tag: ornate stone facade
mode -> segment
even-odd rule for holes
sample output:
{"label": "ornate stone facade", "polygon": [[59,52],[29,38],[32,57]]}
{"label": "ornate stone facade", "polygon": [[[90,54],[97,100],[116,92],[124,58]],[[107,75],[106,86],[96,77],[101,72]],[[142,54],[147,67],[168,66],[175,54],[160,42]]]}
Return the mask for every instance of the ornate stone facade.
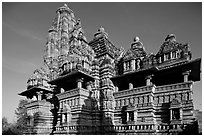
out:
{"label": "ornate stone facade", "polygon": [[19,94],[26,97],[30,102],[26,105],[28,116],[28,132],[35,134],[185,134],[185,130],[195,122],[195,118],[192,113],[194,109],[192,96],[193,92],[192,88],[193,82],[200,81],[200,67],[201,59],[191,60],[192,56],[188,44],[183,44],[176,41],[176,37],[173,33],[166,37],[157,54],[148,54],[145,50],[144,46],[139,37],[135,37],[127,52],[122,48],[118,48],[109,40],[108,36],[103,27],[99,28],[92,41],[88,42],[87,41],[82,28],[80,19],[76,19],[72,10],[65,4],[56,11],[56,17],[53,22],[51,27],[48,31],[48,36],[44,54],[44,67],[35,70],[27,83],[27,90]]}

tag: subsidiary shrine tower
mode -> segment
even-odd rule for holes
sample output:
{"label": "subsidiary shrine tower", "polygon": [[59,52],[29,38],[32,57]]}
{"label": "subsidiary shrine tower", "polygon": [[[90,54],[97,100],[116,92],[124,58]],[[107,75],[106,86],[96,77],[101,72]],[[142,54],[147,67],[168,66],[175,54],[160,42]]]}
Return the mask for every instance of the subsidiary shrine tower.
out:
{"label": "subsidiary shrine tower", "polygon": [[193,98],[193,82],[200,81],[201,65],[201,58],[193,60],[189,45],[177,42],[175,34],[171,34],[166,37],[157,54],[150,54],[146,52],[144,46],[139,37],[135,37],[132,42],[127,51],[114,45],[109,39],[108,35],[103,27],[100,27],[97,32],[93,35],[93,39],[89,43],[85,36],[80,19],[76,19],[72,10],[66,4],[56,10],[56,15],[49,30],[43,58],[44,64],[41,68],[35,70],[27,82],[27,89],[18,95],[25,96],[28,103],[26,104],[27,112],[27,131],[25,134],[88,134],[100,135],[109,134],[117,135],[124,134],[136,134],[140,135],[147,134],[197,134],[197,120],[193,114],[194,109]]}

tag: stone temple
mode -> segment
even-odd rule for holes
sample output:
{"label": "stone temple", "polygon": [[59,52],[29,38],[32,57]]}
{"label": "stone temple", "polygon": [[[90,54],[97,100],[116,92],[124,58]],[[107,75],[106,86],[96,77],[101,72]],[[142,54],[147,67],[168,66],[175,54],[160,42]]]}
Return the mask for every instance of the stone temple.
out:
{"label": "stone temple", "polygon": [[145,50],[144,46],[139,37],[135,37],[127,51],[114,45],[109,39],[103,27],[100,27],[94,35],[92,40],[88,42],[83,31],[80,20],[75,18],[73,12],[66,4],[56,10],[56,16],[52,23],[51,27],[48,31],[48,36],[43,57],[44,65],[40,68],[35,70],[27,82],[27,89],[18,94],[27,98],[28,102],[26,105],[27,111],[27,131],[25,134],[82,134],[113,134],[113,135],[126,134],[196,134],[197,130],[197,121],[193,113],[194,109],[193,98],[193,82],[200,81],[201,65],[201,58],[193,60],[189,45],[177,42],[174,34],[167,35],[157,54],[148,54]]}

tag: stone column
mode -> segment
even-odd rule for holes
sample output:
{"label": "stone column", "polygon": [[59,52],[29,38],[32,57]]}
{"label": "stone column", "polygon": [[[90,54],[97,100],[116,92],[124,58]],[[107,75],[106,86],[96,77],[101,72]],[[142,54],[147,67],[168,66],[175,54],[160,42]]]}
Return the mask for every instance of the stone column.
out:
{"label": "stone column", "polygon": [[133,84],[131,83],[129,83],[129,89],[133,89]]}
{"label": "stone column", "polygon": [[138,112],[134,111],[134,120],[136,123],[137,119],[137,113]]}
{"label": "stone column", "polygon": [[189,100],[193,100],[193,92],[191,90],[189,93]]}
{"label": "stone column", "polygon": [[118,90],[118,86],[115,86],[115,92],[118,92],[119,88]]}
{"label": "stone column", "polygon": [[62,114],[62,123],[65,123],[65,114]]}
{"label": "stone column", "polygon": [[129,113],[127,111],[127,121],[129,121]]}
{"label": "stone column", "polygon": [[60,109],[63,109],[63,104],[61,100],[60,103]]}
{"label": "stone column", "polygon": [[91,91],[91,82],[87,82],[86,85],[87,90]]}
{"label": "stone column", "polygon": [[170,109],[170,120],[172,120],[172,109]]}
{"label": "stone column", "polygon": [[62,88],[60,88],[60,92],[63,93],[64,91],[64,89]]}
{"label": "stone column", "polygon": [[146,86],[148,86],[152,85],[151,80],[153,75],[150,75],[146,76],[145,80],[146,78]]}
{"label": "stone column", "polygon": [[42,97],[43,91],[36,92],[37,94],[37,100],[42,100]]}
{"label": "stone column", "polygon": [[179,109],[180,113],[180,118],[178,119],[182,120],[182,114],[183,116],[182,109],[181,108]]}
{"label": "stone column", "polygon": [[172,59],[172,52],[170,52],[170,59]]}
{"label": "stone column", "polygon": [[126,62],[123,62],[123,70],[126,71]]}
{"label": "stone column", "polygon": [[188,77],[191,71],[191,70],[187,71],[186,71],[181,74],[184,76],[184,82],[188,82]]}
{"label": "stone column", "polygon": [[82,88],[82,86],[83,78],[79,79],[77,81],[77,88]]}
{"label": "stone column", "polygon": [[70,67],[69,65],[70,69],[71,71],[72,69],[72,65],[73,65],[71,61],[70,63]]}
{"label": "stone column", "polygon": [[133,70],[137,69],[135,67],[135,60],[134,59],[131,61],[132,65],[132,70]]}
{"label": "stone column", "polygon": [[164,61],[166,61],[166,57],[164,53],[163,56],[164,54]]}
{"label": "stone column", "polygon": [[159,63],[163,62],[161,61],[161,57],[159,57]]}

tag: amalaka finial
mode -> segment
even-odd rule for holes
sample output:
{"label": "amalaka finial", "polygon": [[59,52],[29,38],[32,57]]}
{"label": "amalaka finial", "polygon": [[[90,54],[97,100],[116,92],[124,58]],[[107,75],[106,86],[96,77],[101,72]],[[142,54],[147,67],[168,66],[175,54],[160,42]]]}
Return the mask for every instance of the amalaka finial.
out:
{"label": "amalaka finial", "polygon": [[97,30],[100,32],[105,32],[105,30],[101,25],[100,28]]}
{"label": "amalaka finial", "polygon": [[132,50],[133,49],[138,48],[143,48],[143,44],[144,43],[140,42],[140,39],[137,35],[136,38],[135,36],[132,44],[131,45]]}
{"label": "amalaka finial", "polygon": [[138,36],[137,36],[134,38],[134,42],[139,42],[139,40],[140,40]]}
{"label": "amalaka finial", "polygon": [[171,34],[167,35],[167,37],[165,39],[165,41],[172,41],[170,42],[175,41],[176,41],[176,37],[175,34]]}
{"label": "amalaka finial", "polygon": [[56,12],[60,11],[64,11],[65,10],[73,13],[73,11],[66,5],[68,4],[64,4],[64,5],[58,8]]}
{"label": "amalaka finial", "polygon": [[105,30],[101,25],[100,27],[96,33],[93,35],[96,37],[100,35],[100,36],[103,35],[104,35],[107,39],[108,35],[105,31]]}

